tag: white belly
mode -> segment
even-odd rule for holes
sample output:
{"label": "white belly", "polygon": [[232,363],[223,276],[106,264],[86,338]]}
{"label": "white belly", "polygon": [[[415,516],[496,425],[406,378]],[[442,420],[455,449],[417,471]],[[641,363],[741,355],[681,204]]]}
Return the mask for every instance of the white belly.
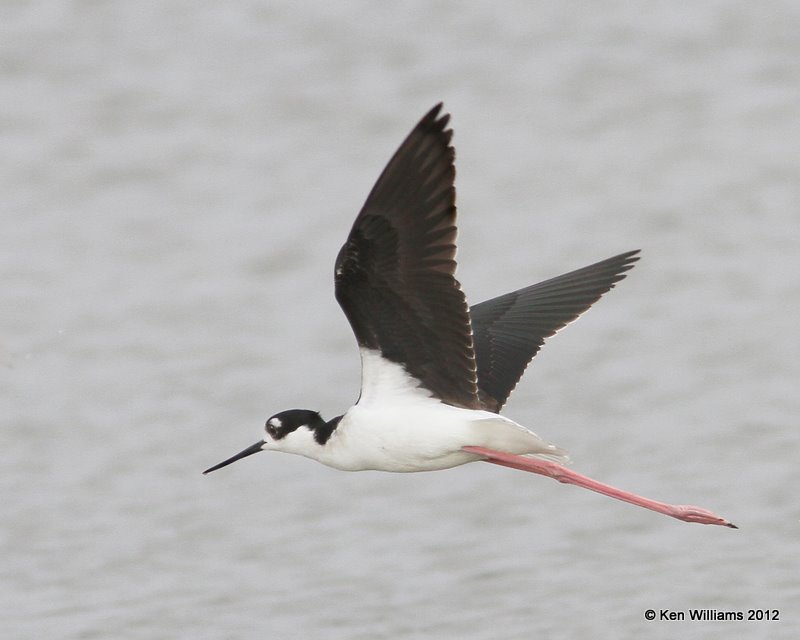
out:
{"label": "white belly", "polygon": [[479,456],[461,451],[464,446],[481,446],[516,454],[543,454],[555,457],[562,456],[564,452],[545,442],[535,434],[514,422],[491,412],[467,410],[443,404],[431,398],[411,406],[374,406],[358,404],[345,413],[334,434],[326,444],[319,460],[326,465],[344,470],[377,470],[397,472],[410,472],[446,469],[480,459]]}
{"label": "white belly", "polygon": [[535,434],[507,418],[487,411],[464,409],[444,404],[435,398],[399,365],[386,360],[378,352],[361,348],[362,381],[360,401],[345,413],[330,439],[313,456],[325,465],[344,470],[378,470],[398,472],[409,472],[445,469],[478,460],[479,456],[463,452],[463,446],[481,446],[519,455],[542,454],[557,458],[562,457],[565,452],[544,441]]}

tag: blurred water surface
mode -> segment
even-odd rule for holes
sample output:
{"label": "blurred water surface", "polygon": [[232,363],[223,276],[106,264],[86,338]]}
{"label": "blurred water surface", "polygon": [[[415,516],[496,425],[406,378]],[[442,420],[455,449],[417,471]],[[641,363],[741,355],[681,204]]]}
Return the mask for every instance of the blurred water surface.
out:
{"label": "blurred water surface", "polygon": [[[0,416],[3,448],[0,621],[8,638],[346,638],[713,637],[796,638],[800,606],[797,491],[800,270],[800,126],[800,13],[795,3],[696,2],[689,5],[570,2],[432,3],[151,2],[5,2],[0,9],[0,276]],[[454,116],[460,215],[459,279],[474,302],[636,247],[644,254],[631,276],[577,323],[547,343],[505,412],[570,451],[576,470],[657,499],[706,505],[740,525],[739,531],[689,525],[549,481],[483,464],[428,475],[344,474],[292,456],[264,454],[205,478],[200,471],[258,439],[264,418],[281,409],[306,406],[336,416],[357,397],[360,370],[354,341],[333,297],[332,268],[336,253],[376,176],[416,120],[439,99]],[[645,609],[781,610],[778,622],[647,622]]]}

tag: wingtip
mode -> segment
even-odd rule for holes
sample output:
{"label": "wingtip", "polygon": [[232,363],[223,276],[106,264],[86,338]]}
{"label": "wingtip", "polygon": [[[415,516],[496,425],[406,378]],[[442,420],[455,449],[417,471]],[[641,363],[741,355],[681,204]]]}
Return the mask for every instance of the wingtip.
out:
{"label": "wingtip", "polygon": [[432,107],[422,119],[420,124],[425,124],[433,126],[442,131],[445,131],[450,119],[450,113],[442,112],[444,107],[442,100]]}
{"label": "wingtip", "polygon": [[435,119],[439,114],[443,108],[443,101],[439,101],[432,107],[426,115],[426,118],[430,118]]}
{"label": "wingtip", "polygon": [[610,288],[613,288],[614,284],[625,278],[627,274],[625,273],[632,269],[641,258],[640,249],[636,249],[624,252],[597,264],[598,265],[605,263],[617,265],[617,274]]}
{"label": "wingtip", "polygon": [[641,249],[635,249],[624,252],[618,256],[623,259],[628,263],[632,263],[637,261],[641,259]]}

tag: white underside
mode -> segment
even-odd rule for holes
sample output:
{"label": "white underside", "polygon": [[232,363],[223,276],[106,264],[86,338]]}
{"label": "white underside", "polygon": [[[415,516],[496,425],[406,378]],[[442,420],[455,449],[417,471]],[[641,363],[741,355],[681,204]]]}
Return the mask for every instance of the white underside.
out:
{"label": "white underside", "polygon": [[379,470],[395,472],[409,472],[445,469],[474,461],[481,457],[461,451],[463,446],[480,446],[519,455],[541,455],[559,460],[565,457],[564,451],[546,442],[534,433],[509,419],[488,411],[463,409],[444,404],[433,397],[399,365],[385,360],[378,352],[362,349],[362,391],[358,402],[346,412],[332,436],[324,446],[309,444],[309,449],[292,451],[313,458],[329,466],[344,470]]}

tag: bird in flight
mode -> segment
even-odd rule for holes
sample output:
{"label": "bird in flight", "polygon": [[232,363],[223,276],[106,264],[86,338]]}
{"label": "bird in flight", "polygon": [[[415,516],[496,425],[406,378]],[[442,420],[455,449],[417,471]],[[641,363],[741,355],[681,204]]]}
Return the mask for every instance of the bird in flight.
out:
{"label": "bird in flight", "polygon": [[454,149],[451,145],[452,132],[440,103],[428,112],[406,138],[378,178],[335,261],[335,295],[352,328],[360,350],[362,374],[359,400],[343,414],[326,421],[314,410],[289,409],[267,419],[261,440],[203,473],[209,473],[260,451],[280,451],[305,456],[337,469],[351,471],[419,472],[445,469],[472,462],[484,461],[553,478],[689,522],[736,527],[732,523],[704,508],[655,501],[601,483],[565,467],[566,453],[525,427],[499,414],[529,363],[547,339],[583,313],[629,271],[638,259],[638,250],[629,251],[591,265],[469,307],[455,275],[456,225]]}

